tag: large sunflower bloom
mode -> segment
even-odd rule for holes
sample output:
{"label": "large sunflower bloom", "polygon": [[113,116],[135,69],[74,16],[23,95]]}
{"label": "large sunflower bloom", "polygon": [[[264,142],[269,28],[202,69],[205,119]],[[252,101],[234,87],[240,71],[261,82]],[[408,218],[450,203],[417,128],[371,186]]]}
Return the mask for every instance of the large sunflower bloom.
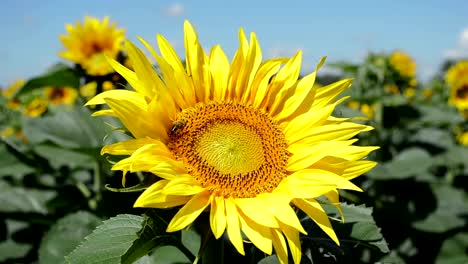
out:
{"label": "large sunflower bloom", "polygon": [[457,107],[460,111],[468,110],[468,61],[460,61],[449,69],[446,74],[446,81],[450,87],[450,95],[449,102]]}
{"label": "large sunflower bloom", "polygon": [[[109,60],[115,70],[125,77],[136,91],[114,90],[101,93],[89,101],[86,105],[107,104],[111,108],[99,111],[94,115],[108,115],[118,117],[135,138],[103,147],[102,154],[130,155],[114,165],[112,169],[127,172],[148,171],[162,178],[144,191],[135,203],[136,207],[166,208],[183,206],[169,223],[168,232],[178,231],[188,226],[205,210],[209,210],[211,230],[216,238],[221,237],[225,231],[237,251],[244,255],[242,232],[257,248],[270,255],[273,247],[282,264],[288,260],[287,244],[295,263],[300,263],[301,253],[299,233],[306,234],[292,206],[296,206],[310,216],[332,240],[340,243],[324,210],[316,198],[323,195],[333,204],[338,204],[338,189],[361,190],[349,181],[376,166],[373,161],[361,160],[377,147],[360,147],[351,145],[358,140],[352,138],[360,132],[371,130],[369,126],[352,123],[350,119],[333,117],[331,112],[343,99],[337,100],[338,95],[351,85],[351,80],[347,79],[317,89],[313,88],[316,71],[298,80],[301,61],[301,51],[289,59],[273,59],[262,62],[262,54],[254,32],[250,36],[250,43],[241,29],[239,34],[240,46],[231,63],[218,45],[206,55],[190,22],[184,22],[186,68],[164,37],[157,35],[160,55],[146,42],[142,40],[160,66],[162,78],[157,75],[141,51],[128,41],[126,46],[134,71],[129,70],[114,60]],[[322,59],[317,69],[324,63]]]}
{"label": "large sunflower bloom", "polygon": [[116,59],[121,50],[125,32],[123,29],[117,29],[115,23],[109,24],[109,17],[105,17],[101,22],[98,18],[85,17],[83,25],[79,20],[76,25],[67,24],[66,29],[69,35],[63,35],[59,38],[67,50],[60,53],[60,56],[73,62],[79,65],[90,75],[98,76],[108,74],[114,71],[106,61],[106,56],[110,58]]}

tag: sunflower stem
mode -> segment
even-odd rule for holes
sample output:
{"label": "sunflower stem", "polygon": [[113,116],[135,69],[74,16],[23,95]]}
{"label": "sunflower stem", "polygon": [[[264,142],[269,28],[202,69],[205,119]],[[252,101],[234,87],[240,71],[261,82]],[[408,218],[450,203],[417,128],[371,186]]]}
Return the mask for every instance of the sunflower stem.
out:
{"label": "sunflower stem", "polygon": [[102,179],[101,168],[99,162],[95,162],[94,167],[94,184],[93,188],[96,193],[95,198],[96,202],[100,200],[101,200],[101,195]]}

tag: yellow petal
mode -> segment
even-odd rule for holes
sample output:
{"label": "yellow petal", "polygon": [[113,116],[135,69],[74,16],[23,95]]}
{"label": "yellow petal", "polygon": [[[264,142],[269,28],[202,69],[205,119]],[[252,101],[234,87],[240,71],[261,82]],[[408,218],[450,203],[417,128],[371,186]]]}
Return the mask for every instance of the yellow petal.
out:
{"label": "yellow petal", "polygon": [[329,219],[327,215],[324,210],[318,202],[312,199],[313,200],[297,199],[293,199],[293,203],[303,211],[318,225],[337,245],[340,245],[339,241],[332,227]]}
{"label": "yellow petal", "polygon": [[340,215],[342,221],[344,224],[345,220],[344,215],[342,210],[341,205],[339,201],[339,195],[338,190],[332,190],[324,195],[329,201],[331,204],[332,205],[336,207]]}
{"label": "yellow petal", "polygon": [[121,100],[123,99],[137,106],[142,109],[147,110],[147,102],[146,102],[144,97],[140,94],[132,91],[119,89],[115,89],[113,90],[105,91],[97,95],[90,100],[84,106],[103,104],[107,103],[106,102],[105,100],[109,98],[114,99]]}
{"label": "yellow petal", "polygon": [[293,260],[295,264],[299,264],[301,260],[302,254],[300,241],[299,236],[299,232],[293,228],[287,225],[281,224],[281,228],[280,229],[283,233],[286,238]]}
{"label": "yellow petal", "polygon": [[242,98],[241,101],[246,102],[248,98],[247,98],[251,93],[250,86],[259,67],[262,59],[262,56],[260,48],[254,33],[251,33],[251,43],[244,59],[243,64],[240,70],[239,76],[237,77],[236,86],[235,90],[236,98]]}
{"label": "yellow petal", "polygon": [[272,252],[272,240],[270,228],[266,227],[267,226],[260,225],[256,222],[245,216],[241,215],[239,218],[241,223],[241,228],[243,232],[255,246],[270,256]]}
{"label": "yellow petal", "polygon": [[[165,85],[159,85],[160,89],[163,89],[162,93],[165,93],[159,97],[163,97],[168,97],[167,92],[171,95],[178,107],[182,109],[187,106],[186,102],[183,97],[181,89],[182,88],[179,84],[180,80],[180,73],[177,77],[173,68],[167,61],[157,54],[153,47],[142,38],[138,38],[142,43],[150,52],[153,56],[157,62],[161,70],[164,80]],[[185,74],[185,70],[183,70],[182,73]],[[161,98],[160,101],[165,99]]]}
{"label": "yellow petal", "polygon": [[263,194],[257,195],[257,199],[261,199],[265,205],[275,217],[278,220],[294,228],[300,232],[306,234],[306,232],[303,228],[296,214],[289,204],[290,198],[286,195],[275,193],[261,193]]}
{"label": "yellow petal", "polygon": [[314,102],[313,103],[312,107],[316,108],[320,108],[325,106],[333,102],[342,92],[350,87],[352,83],[352,79],[344,79],[323,87],[317,89]]}
{"label": "yellow petal", "polygon": [[191,198],[184,207],[182,207],[172,219],[167,228],[167,232],[174,232],[180,230],[184,228],[193,222],[205,209],[210,203],[210,191],[204,191],[196,195]]}
{"label": "yellow petal", "polygon": [[198,42],[198,38],[192,25],[188,21],[184,21],[184,41],[186,53],[186,66],[187,72],[192,79],[194,84],[196,96],[198,101],[204,102],[210,97],[211,89],[211,77],[208,71],[209,67],[208,63],[206,59],[206,55]]}
{"label": "yellow petal", "polygon": [[133,154],[136,150],[149,144],[162,144],[161,142],[154,139],[148,138],[140,138],[138,139],[132,139],[104,146],[101,150],[101,155],[107,154],[118,155],[129,155]]}
{"label": "yellow petal", "polygon": [[278,191],[287,191],[292,197],[311,198],[317,197],[337,188],[359,191],[363,191],[361,189],[348,180],[340,176],[328,171],[317,169],[305,169],[296,172],[290,175],[280,183],[281,184],[277,187]]}
{"label": "yellow petal", "polygon": [[223,234],[226,228],[226,215],[224,203],[224,197],[222,197],[214,196],[211,201],[210,218],[210,225],[214,235],[216,239],[220,238]]}
{"label": "yellow petal", "polygon": [[[298,51],[286,64],[283,68],[279,70],[277,74],[272,79],[268,87],[268,92],[266,96],[266,100],[264,102],[263,107],[268,107],[274,111],[278,104],[285,99],[282,95],[287,93],[288,89],[290,89],[296,82],[300,72],[300,68],[302,59],[302,51]],[[281,96],[278,95],[281,94]]]}
{"label": "yellow petal", "polygon": [[239,222],[239,215],[237,211],[237,209],[232,198],[227,198],[229,199],[225,199],[225,205],[227,224],[227,231],[229,238],[231,242],[240,254],[245,255],[241,233]]}
{"label": "yellow petal", "polygon": [[279,121],[289,118],[293,118],[299,115],[305,113],[309,109],[312,104],[314,100],[315,94],[315,90],[313,88],[316,78],[317,73],[321,66],[324,64],[326,57],[323,57],[320,61],[315,70],[315,71],[299,80],[296,88],[293,95],[287,99],[282,110],[278,114],[278,115],[275,119]]}
{"label": "yellow petal", "polygon": [[332,104],[333,105],[328,105],[322,108],[315,111],[310,111],[298,116],[292,120],[286,125],[284,129],[284,133],[290,144],[298,140],[304,132],[318,126],[322,125],[332,113],[336,105]]}
{"label": "yellow petal", "polygon": [[298,133],[292,138],[290,142],[296,142],[300,140],[305,140],[317,142],[326,141],[336,141],[347,140],[353,137],[359,133],[372,130],[373,127],[365,125],[349,122],[342,122],[344,123],[335,124],[323,125],[311,128]]}
{"label": "yellow petal", "polygon": [[173,179],[162,189],[162,193],[167,195],[171,195],[188,196],[197,194],[203,191],[204,189],[193,177],[187,174],[183,175],[185,176],[179,176]]}
{"label": "yellow petal", "polygon": [[277,229],[271,229],[272,239],[274,249],[280,263],[283,264],[287,264],[288,262],[288,252],[286,242],[284,238],[282,233]]}
{"label": "yellow petal", "polygon": [[149,171],[159,177],[166,179],[173,179],[187,174],[187,171],[183,163],[184,162],[173,160],[168,159],[168,160],[158,162],[155,166],[150,168]]}
{"label": "yellow petal", "polygon": [[355,141],[349,140],[347,141],[323,141],[314,145],[312,144],[308,144],[309,142],[291,144],[288,149],[292,154],[288,161],[288,171],[297,171],[308,167],[312,165],[318,161],[329,155],[334,155],[334,152],[341,148],[347,147]]}
{"label": "yellow petal", "polygon": [[161,193],[162,188],[167,185],[168,181],[166,180],[160,180],[152,185],[141,194],[135,202],[134,207],[159,208],[169,208],[185,204],[190,200],[191,196],[183,196],[165,195]]}
{"label": "yellow petal", "polygon": [[269,205],[264,204],[261,199],[253,198],[239,198],[234,200],[237,206],[244,214],[255,222],[261,225],[269,227],[278,228],[279,226],[274,216],[268,208]]}
{"label": "yellow petal", "polygon": [[228,59],[223,51],[219,45],[213,47],[210,54],[210,71],[212,75],[213,85],[213,98],[216,102],[216,100],[220,101],[224,101],[227,93],[227,89],[229,73],[230,68]]}
{"label": "yellow petal", "polygon": [[139,93],[149,98],[152,98],[154,94],[152,90],[147,89],[143,83],[143,82],[139,80],[135,72],[132,71],[127,68],[118,62],[114,60],[107,57],[106,57],[108,62],[115,71],[125,78],[130,85]]}
{"label": "yellow petal", "polygon": [[377,165],[377,163],[372,161],[355,161],[350,164],[350,165],[346,167],[342,176],[343,177],[349,180],[350,180],[365,173],[370,170]]}
{"label": "yellow petal", "polygon": [[148,112],[144,109],[130,102],[123,99],[117,99],[105,98],[106,102],[111,108],[114,112],[116,116],[120,119],[125,126],[133,135],[136,138],[150,137],[158,139],[165,140],[168,138],[166,128],[158,120],[154,120]]}
{"label": "yellow petal", "polygon": [[261,65],[251,85],[251,92],[252,98],[250,101],[253,105],[254,108],[259,108],[266,97],[268,90],[268,85],[272,76],[277,73],[281,66],[282,61],[273,61],[269,60]]}

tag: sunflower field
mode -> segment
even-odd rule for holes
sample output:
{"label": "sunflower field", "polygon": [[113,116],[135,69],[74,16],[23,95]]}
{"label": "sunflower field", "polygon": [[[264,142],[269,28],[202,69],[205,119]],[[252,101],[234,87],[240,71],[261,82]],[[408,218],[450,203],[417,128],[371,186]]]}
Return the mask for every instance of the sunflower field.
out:
{"label": "sunflower field", "polygon": [[[66,25],[57,65],[40,75],[3,86],[0,98],[0,212],[1,218],[0,263],[262,263],[432,263],[443,264],[468,263],[468,60],[447,62],[429,81],[422,82],[416,78],[416,64],[409,54],[397,49],[390,53],[370,53],[358,64],[320,60],[313,72],[301,73],[302,53],[298,51],[293,57],[264,59],[256,34],[239,29],[239,47],[232,59],[228,58],[220,46],[202,47],[194,25],[187,21],[183,25],[185,55],[180,57],[163,35],[157,35],[156,41],[139,39],[139,44],[126,40],[126,31],[108,18],[85,17],[83,21]],[[321,67],[335,68],[337,74],[320,74]]]}

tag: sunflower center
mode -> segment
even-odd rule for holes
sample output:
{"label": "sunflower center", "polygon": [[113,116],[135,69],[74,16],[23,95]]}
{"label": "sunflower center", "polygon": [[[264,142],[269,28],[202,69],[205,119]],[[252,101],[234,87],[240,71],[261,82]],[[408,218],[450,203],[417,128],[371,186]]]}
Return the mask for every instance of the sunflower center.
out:
{"label": "sunflower center", "polygon": [[456,93],[456,97],[462,99],[467,99],[468,97],[468,85],[463,85],[461,88],[457,89]]}
{"label": "sunflower center", "polygon": [[189,109],[185,109],[174,124],[170,132],[170,141],[168,145],[178,160],[183,161],[190,174],[200,182],[202,186],[211,190],[218,195],[226,197],[254,197],[258,194],[273,191],[286,175],[287,162],[289,155],[286,142],[283,134],[274,121],[266,114],[247,106],[233,103],[213,103],[201,104]]}

